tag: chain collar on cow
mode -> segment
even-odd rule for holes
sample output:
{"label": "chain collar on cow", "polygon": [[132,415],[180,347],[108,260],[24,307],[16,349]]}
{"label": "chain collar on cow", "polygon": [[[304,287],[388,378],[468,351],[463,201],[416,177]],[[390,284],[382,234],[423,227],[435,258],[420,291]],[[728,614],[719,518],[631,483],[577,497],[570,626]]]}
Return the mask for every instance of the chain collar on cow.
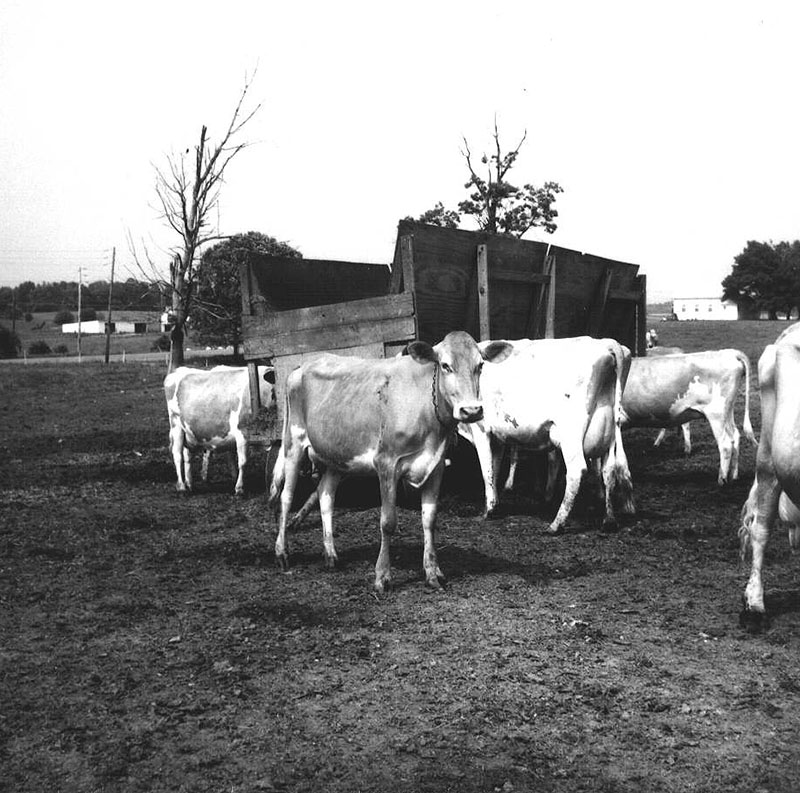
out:
{"label": "chain collar on cow", "polygon": [[434,363],[434,369],[432,381],[432,401],[435,415],[440,425],[449,431],[452,429],[451,425],[451,421],[442,419],[439,414],[438,393],[439,370],[440,364],[438,363]]}

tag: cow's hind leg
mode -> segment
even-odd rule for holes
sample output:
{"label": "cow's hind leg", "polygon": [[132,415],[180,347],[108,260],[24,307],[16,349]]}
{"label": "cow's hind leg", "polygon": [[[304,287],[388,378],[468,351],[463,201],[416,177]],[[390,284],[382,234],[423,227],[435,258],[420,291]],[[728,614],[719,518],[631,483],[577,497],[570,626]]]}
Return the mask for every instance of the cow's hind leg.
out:
{"label": "cow's hind leg", "polygon": [[280,511],[278,521],[278,530],[275,545],[275,554],[276,564],[283,570],[287,570],[289,565],[286,541],[286,533],[287,523],[293,500],[300,469],[300,465],[303,452],[302,445],[295,440],[288,443],[283,443],[279,452],[273,475],[273,482],[270,493],[270,501],[274,503],[280,494]]}
{"label": "cow's hind leg", "polygon": [[[185,492],[187,489],[187,484],[184,475],[184,452],[189,451],[185,449],[185,439],[183,430],[176,422],[171,425],[169,436],[170,446],[170,450],[176,472],[176,488],[178,492]],[[188,481],[191,482],[191,477]]]}
{"label": "cow's hind leg", "polygon": [[742,512],[742,524],[739,531],[743,558],[749,545],[752,557],[750,575],[744,594],[745,611],[742,616],[742,621],[758,625],[764,613],[763,584],[761,574],[766,546],[770,529],[774,523],[777,514],[780,492],[776,477],[770,472],[766,473],[762,472],[757,474]]}
{"label": "cow's hind leg", "polygon": [[444,466],[442,461],[429,476],[421,492],[421,501],[422,523],[424,539],[423,568],[427,586],[433,589],[440,589],[445,579],[439,566],[435,546],[435,530],[439,493],[443,476]]}
{"label": "cow's hind leg", "polygon": [[566,470],[566,477],[565,490],[561,505],[554,519],[546,530],[551,533],[556,533],[561,529],[571,513],[581,485],[587,467],[581,442],[575,449],[571,449],[562,444],[561,450],[564,458]]}
{"label": "cow's hind leg", "polygon": [[231,455],[231,467],[232,475],[236,475],[236,481],[234,491],[236,495],[244,495],[244,475],[247,459],[247,442],[243,433],[237,429],[235,433],[236,451],[236,459],[235,463]]}
{"label": "cow's hind leg", "polygon": [[333,533],[333,518],[335,495],[338,485],[341,480],[341,475],[327,468],[321,478],[317,490],[323,530],[323,540],[325,564],[326,568],[333,569],[338,558],[335,549]]}

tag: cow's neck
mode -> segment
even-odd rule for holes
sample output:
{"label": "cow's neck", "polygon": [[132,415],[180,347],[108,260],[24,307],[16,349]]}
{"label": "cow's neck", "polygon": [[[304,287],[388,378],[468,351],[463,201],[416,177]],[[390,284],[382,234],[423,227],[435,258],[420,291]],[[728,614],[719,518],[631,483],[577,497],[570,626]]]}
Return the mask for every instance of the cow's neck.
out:
{"label": "cow's neck", "polygon": [[444,418],[442,415],[442,400],[439,391],[439,365],[435,362],[432,383],[432,401],[434,414],[440,426],[445,433],[448,434],[454,431],[457,424],[453,421],[451,412],[445,410]]}

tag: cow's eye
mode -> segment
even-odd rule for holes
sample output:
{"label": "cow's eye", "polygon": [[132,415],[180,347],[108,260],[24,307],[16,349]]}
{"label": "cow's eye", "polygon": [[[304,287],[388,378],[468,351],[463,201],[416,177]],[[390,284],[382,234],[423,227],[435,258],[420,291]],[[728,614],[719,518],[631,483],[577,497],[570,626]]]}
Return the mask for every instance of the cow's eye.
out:
{"label": "cow's eye", "polygon": [[441,366],[443,371],[448,374],[453,372],[451,371],[453,371],[451,366],[447,363],[442,363]]}
{"label": "cow's eye", "polygon": [[477,365],[476,370],[476,374],[480,375],[482,371],[483,367],[483,362],[481,362]]}

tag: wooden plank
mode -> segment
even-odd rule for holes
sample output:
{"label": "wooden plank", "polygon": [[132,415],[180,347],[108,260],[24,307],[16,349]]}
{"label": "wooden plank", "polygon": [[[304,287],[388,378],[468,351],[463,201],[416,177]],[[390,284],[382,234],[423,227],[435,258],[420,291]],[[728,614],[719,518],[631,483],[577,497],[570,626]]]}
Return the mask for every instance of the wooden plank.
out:
{"label": "wooden plank", "polygon": [[259,383],[258,372],[256,363],[248,364],[249,387],[250,397],[251,414],[255,416],[261,406],[260,388]]}
{"label": "wooden plank", "polygon": [[599,287],[589,313],[587,325],[587,333],[592,336],[598,337],[602,334],[603,324],[613,271],[608,266],[603,273],[601,278]]}
{"label": "wooden plank", "polygon": [[556,303],[557,273],[556,258],[554,253],[552,260],[550,271],[550,282],[547,288],[547,305],[545,323],[545,331],[544,338],[555,338],[555,309]]}
{"label": "wooden plank", "polygon": [[635,332],[636,336],[636,347],[635,354],[640,355],[646,355],[646,349],[647,316],[646,307],[647,296],[646,279],[646,274],[636,276],[636,280],[640,288],[640,298],[635,310],[636,322]]}
{"label": "wooden plank", "polygon": [[540,329],[543,325],[543,308],[546,304],[550,280],[550,274],[554,261],[554,255],[550,254],[548,249],[544,262],[544,272],[541,274],[546,280],[540,283],[538,288],[534,285],[531,291],[531,301],[530,310],[525,330],[525,337],[533,339],[540,338]]}
{"label": "wooden plank", "polygon": [[610,289],[608,293],[608,299],[621,301],[638,303],[641,298],[641,291],[638,289],[623,290],[625,289]]}
{"label": "wooden plank", "polygon": [[244,336],[274,336],[289,332],[342,325],[351,322],[368,322],[383,319],[391,319],[412,316],[414,311],[413,295],[402,293],[339,303],[273,312],[268,317],[248,318],[243,317]]}
{"label": "wooden plank", "polygon": [[404,317],[353,322],[334,326],[298,330],[271,336],[245,334],[244,350],[245,358],[249,359],[310,352],[352,347],[368,343],[400,342],[413,340],[415,336],[415,324],[413,315]]}
{"label": "wooden plank", "polygon": [[413,235],[408,234],[401,237],[400,241],[402,269],[403,275],[403,292],[413,294],[415,290],[414,257]]}
{"label": "wooden plank", "polygon": [[479,340],[481,341],[490,339],[490,302],[488,271],[488,253],[486,244],[477,245],[477,284],[479,315]]}
{"label": "wooden plank", "polygon": [[549,283],[549,275],[546,273],[520,272],[508,270],[498,270],[492,269],[489,278],[489,282],[495,281],[528,284],[538,284],[545,285]]}

